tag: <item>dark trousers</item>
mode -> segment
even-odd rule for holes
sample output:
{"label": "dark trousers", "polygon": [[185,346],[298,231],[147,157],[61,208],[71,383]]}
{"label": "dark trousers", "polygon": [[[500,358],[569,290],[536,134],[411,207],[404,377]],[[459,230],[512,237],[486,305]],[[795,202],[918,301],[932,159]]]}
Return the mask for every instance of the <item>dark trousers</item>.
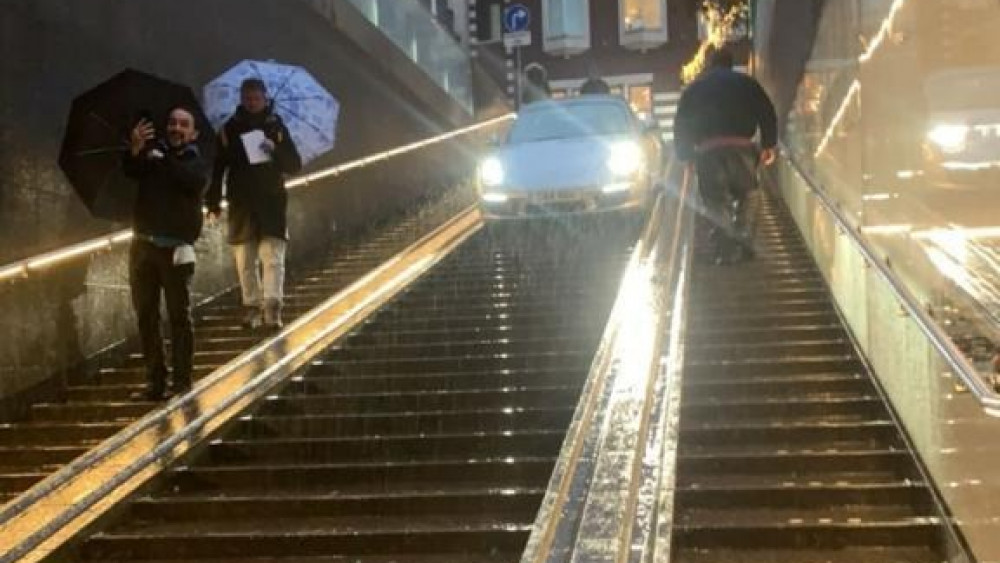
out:
{"label": "dark trousers", "polygon": [[174,248],[160,248],[145,240],[137,239],[131,244],[129,274],[132,300],[137,319],[147,373],[147,394],[161,395],[166,389],[167,369],[165,364],[163,340],[160,329],[160,308],[161,294],[165,297],[170,326],[172,350],[173,386],[176,390],[190,388],[194,348],[190,298],[190,286],[194,271],[194,264],[173,265]]}
{"label": "dark trousers", "polygon": [[698,155],[696,162],[699,191],[706,210],[711,251],[716,257],[730,258],[733,253],[740,250],[752,253],[753,225],[749,202],[750,195],[757,188],[757,150],[752,147],[722,147],[706,151]]}

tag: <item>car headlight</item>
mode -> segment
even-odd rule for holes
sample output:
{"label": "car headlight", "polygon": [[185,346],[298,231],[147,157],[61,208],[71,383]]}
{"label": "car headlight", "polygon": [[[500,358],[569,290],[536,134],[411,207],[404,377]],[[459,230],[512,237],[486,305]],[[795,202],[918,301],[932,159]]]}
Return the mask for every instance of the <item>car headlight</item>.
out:
{"label": "car headlight", "polygon": [[639,145],[633,142],[618,142],[610,146],[607,163],[608,168],[615,176],[626,176],[631,175],[639,171],[645,165],[643,152]]}
{"label": "car headlight", "polygon": [[965,149],[966,139],[970,128],[966,125],[944,124],[940,124],[931,129],[927,134],[928,139],[939,147],[943,152],[952,154],[960,152]]}
{"label": "car headlight", "polygon": [[503,166],[499,159],[495,157],[490,157],[481,162],[479,169],[479,178],[482,186],[489,188],[500,186],[504,183],[505,173]]}
{"label": "car headlight", "polygon": [[632,187],[633,183],[629,181],[623,182],[615,182],[607,184],[603,186],[602,191],[605,194],[615,194],[629,191]]}
{"label": "car headlight", "polygon": [[484,202],[489,203],[501,204],[505,203],[509,200],[509,196],[507,194],[495,192],[487,192],[481,195]]}

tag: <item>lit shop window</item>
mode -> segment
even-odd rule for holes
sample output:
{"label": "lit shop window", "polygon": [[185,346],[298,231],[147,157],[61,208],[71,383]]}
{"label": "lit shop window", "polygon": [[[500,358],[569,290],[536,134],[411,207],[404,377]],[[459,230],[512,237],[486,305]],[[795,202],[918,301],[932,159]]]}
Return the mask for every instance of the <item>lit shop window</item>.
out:
{"label": "lit shop window", "polygon": [[646,50],[661,46],[668,40],[666,0],[619,0],[620,18],[619,16],[620,41],[621,45],[631,49]]}
{"label": "lit shop window", "polygon": [[628,100],[633,110],[639,119],[650,119],[652,116],[652,90],[651,86],[645,85],[630,85],[628,91]]}

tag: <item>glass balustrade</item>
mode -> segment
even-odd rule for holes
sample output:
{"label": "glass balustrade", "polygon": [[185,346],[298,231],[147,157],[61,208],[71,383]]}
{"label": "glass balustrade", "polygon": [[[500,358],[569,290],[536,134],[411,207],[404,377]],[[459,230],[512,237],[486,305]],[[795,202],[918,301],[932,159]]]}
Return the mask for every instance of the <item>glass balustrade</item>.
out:
{"label": "glass balustrade", "polygon": [[468,54],[456,40],[452,30],[446,29],[419,0],[347,0],[354,6],[375,26],[442,88],[463,107],[471,113],[473,109],[473,98],[471,76],[471,66]]}
{"label": "glass balustrade", "polygon": [[790,155],[803,174],[788,165],[781,172],[782,188],[839,305],[930,472],[977,554],[994,556],[1000,548],[996,516],[1000,506],[991,492],[1000,482],[995,476],[995,444],[1000,422],[969,393],[886,282],[812,196],[806,180],[824,193],[896,281],[964,353],[988,388],[996,383],[995,359],[1000,341],[1000,100],[1000,45],[994,36],[1000,27],[1000,4],[990,0],[830,0],[824,4],[816,39],[789,116],[785,139]]}

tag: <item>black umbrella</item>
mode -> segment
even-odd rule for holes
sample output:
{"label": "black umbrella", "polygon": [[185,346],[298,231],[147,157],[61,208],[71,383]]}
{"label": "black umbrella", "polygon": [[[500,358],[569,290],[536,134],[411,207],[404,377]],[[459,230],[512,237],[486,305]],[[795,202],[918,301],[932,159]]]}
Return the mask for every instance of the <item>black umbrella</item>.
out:
{"label": "black umbrella", "polygon": [[77,193],[94,216],[114,220],[124,220],[130,217],[136,193],[135,181],[125,176],[122,170],[122,160],[128,150],[130,131],[141,118],[153,121],[159,136],[164,136],[168,111],[180,105],[193,112],[200,135],[199,142],[203,155],[209,159],[214,146],[213,131],[192,90],[186,86],[168,81],[146,73],[127,69],[74,99],[67,124],[59,159],[60,166]]}

